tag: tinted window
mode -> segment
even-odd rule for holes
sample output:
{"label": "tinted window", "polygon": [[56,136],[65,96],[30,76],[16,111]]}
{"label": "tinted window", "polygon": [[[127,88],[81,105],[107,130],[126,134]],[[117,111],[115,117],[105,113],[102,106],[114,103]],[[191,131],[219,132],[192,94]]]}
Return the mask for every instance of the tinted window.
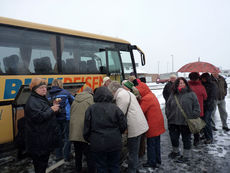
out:
{"label": "tinted window", "polygon": [[57,68],[56,61],[57,63],[56,46],[56,39],[55,35],[39,32],[8,27],[0,26],[0,71],[4,74],[42,74],[57,73]]}
{"label": "tinted window", "polygon": [[108,51],[108,55],[109,71],[111,73],[120,73],[122,72],[121,68],[121,64],[120,60],[119,53],[118,51]]}
{"label": "tinted window", "polygon": [[104,74],[108,71],[106,71],[106,66],[105,49],[108,48],[114,48],[116,44],[96,40],[80,38],[76,38],[65,36],[61,38],[62,45],[65,45],[63,46],[62,57],[62,69],[63,73],[83,73],[94,74],[99,73]]}

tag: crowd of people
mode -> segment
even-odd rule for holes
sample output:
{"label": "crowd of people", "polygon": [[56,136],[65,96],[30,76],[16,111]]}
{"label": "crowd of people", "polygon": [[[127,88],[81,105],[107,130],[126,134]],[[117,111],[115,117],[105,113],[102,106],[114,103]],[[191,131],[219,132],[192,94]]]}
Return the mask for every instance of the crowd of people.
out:
{"label": "crowd of people", "polygon": [[[63,89],[62,81],[58,79],[53,80],[51,89],[47,92],[47,84],[45,80],[40,78],[34,78],[30,85],[31,94],[25,106],[25,138],[26,150],[28,154],[32,159],[36,173],[44,173],[48,165],[48,160],[51,153],[55,148],[56,160],[64,159],[67,163],[71,158],[71,143],[74,147],[76,172],[83,172],[83,168],[82,163],[84,154],[87,164],[87,172],[92,173],[107,173],[105,172],[118,173],[121,171],[121,158],[122,148],[125,144],[128,150],[128,164],[127,173],[136,173],[139,165],[139,158],[143,156],[147,150],[147,161],[141,166],[155,168],[161,166],[161,140],[160,136],[165,132],[164,120],[159,101],[146,84],[144,78],[137,79],[132,73],[128,80],[123,81],[122,84],[107,77],[103,78],[103,86],[93,90],[87,86],[82,92],[77,92],[75,96],[71,95],[67,90]],[[176,101],[177,100],[189,118],[201,117],[206,122],[206,126],[200,133],[194,134],[194,145],[198,146],[202,138],[205,138],[205,143],[209,144],[213,142],[213,138],[212,131],[215,130],[215,122],[213,116],[217,105],[220,112],[223,128],[223,130],[229,131],[227,124],[227,115],[224,97],[227,95],[227,86],[225,81],[220,75],[204,73],[200,76],[199,73],[193,72],[189,74],[190,81],[172,74],[169,81],[164,88],[163,93],[166,103],[165,111],[168,122],[168,128],[172,146],[172,150],[168,156],[178,162],[188,162],[191,156],[192,136],[185,119]],[[183,150],[180,149],[179,143],[180,135],[182,136],[183,146]],[[121,138],[127,138],[126,145]]]}
{"label": "crowd of people", "polygon": [[[215,126],[215,113],[217,105],[219,109],[222,125],[223,130],[228,131],[230,130],[227,125],[227,116],[225,98],[227,94],[227,84],[224,78],[217,73],[211,73],[213,74],[206,73],[200,74],[196,72],[191,72],[189,75],[189,81],[182,77],[176,79],[175,75],[170,76],[170,81],[165,86],[163,91],[163,95],[165,99],[166,103],[166,116],[168,120],[168,128],[171,141],[172,145],[172,151],[168,156],[173,159],[177,159],[176,161],[180,163],[189,161],[191,156],[191,152],[192,140],[191,133],[181,110],[180,106],[181,106],[186,115],[191,119],[195,118],[200,117],[205,121],[206,125],[203,130],[199,133],[194,134],[193,140],[193,145],[198,146],[203,138],[205,144],[209,144],[213,143],[213,130],[217,130]],[[183,153],[181,156],[179,145],[179,141],[180,135],[182,136],[183,148]],[[176,102],[176,98],[180,105],[179,107]]]}

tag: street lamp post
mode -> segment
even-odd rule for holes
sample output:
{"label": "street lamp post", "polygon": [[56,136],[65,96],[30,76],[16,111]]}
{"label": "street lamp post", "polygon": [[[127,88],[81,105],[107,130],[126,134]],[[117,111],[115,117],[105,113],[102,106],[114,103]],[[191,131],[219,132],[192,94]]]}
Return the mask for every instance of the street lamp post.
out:
{"label": "street lamp post", "polygon": [[174,55],[173,54],[171,55],[172,59],[172,72],[174,72]]}
{"label": "street lamp post", "polygon": [[167,74],[168,72],[168,67],[169,63],[167,61]]}

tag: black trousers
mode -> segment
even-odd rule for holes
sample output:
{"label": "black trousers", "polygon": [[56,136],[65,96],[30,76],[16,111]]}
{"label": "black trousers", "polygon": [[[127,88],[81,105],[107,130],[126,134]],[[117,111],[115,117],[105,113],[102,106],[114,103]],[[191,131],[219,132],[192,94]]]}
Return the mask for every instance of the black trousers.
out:
{"label": "black trousers", "polygon": [[179,143],[180,135],[182,136],[183,146],[183,148],[188,150],[191,149],[191,133],[188,126],[184,125],[179,125],[169,124],[168,126],[170,138],[171,140],[172,146],[177,148],[179,147]]}
{"label": "black trousers", "polygon": [[78,141],[74,141],[73,144],[74,144],[75,154],[75,160],[76,170],[80,172],[82,169],[82,159],[83,153],[86,157],[87,164],[88,168],[88,172],[90,173],[92,173],[96,172],[96,168],[95,163],[92,156],[92,153],[91,153],[89,145],[87,143]]}
{"label": "black trousers", "polygon": [[47,165],[48,167],[48,162],[50,153],[48,154],[39,156],[34,154],[32,154],[30,155],[33,161],[34,169],[35,169],[35,173],[45,173],[46,171]]}

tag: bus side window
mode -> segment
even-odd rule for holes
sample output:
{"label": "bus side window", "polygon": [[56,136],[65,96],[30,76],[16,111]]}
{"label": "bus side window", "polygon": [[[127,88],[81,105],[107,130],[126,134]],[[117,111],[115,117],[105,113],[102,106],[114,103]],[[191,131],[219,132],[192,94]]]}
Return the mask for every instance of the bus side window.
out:
{"label": "bus side window", "polygon": [[97,69],[95,60],[87,60],[87,72],[91,74],[98,73],[98,69]]}
{"label": "bus side window", "polygon": [[62,60],[62,71],[63,73],[67,73],[67,71],[66,64],[64,60]]}
{"label": "bus side window", "polygon": [[68,58],[70,59],[66,59],[66,68],[65,66],[66,70],[66,73],[76,73],[77,71],[77,67],[74,59],[72,58]]}
{"label": "bus side window", "polygon": [[1,66],[1,61],[0,64],[0,74],[3,74]]}
{"label": "bus side window", "polygon": [[101,66],[99,67],[100,71],[101,74],[106,74],[107,72],[107,70],[105,66]]}
{"label": "bus side window", "polygon": [[6,74],[17,74],[18,70],[18,67],[19,59],[18,55],[11,55],[11,56],[3,58],[3,62],[5,67],[5,70]]}
{"label": "bus side window", "polygon": [[40,74],[52,73],[52,69],[51,62],[49,57],[41,57],[43,58],[35,59],[33,60],[34,64],[35,73]]}
{"label": "bus side window", "polygon": [[83,74],[87,72],[87,66],[86,61],[80,61],[79,65],[80,73]]}

